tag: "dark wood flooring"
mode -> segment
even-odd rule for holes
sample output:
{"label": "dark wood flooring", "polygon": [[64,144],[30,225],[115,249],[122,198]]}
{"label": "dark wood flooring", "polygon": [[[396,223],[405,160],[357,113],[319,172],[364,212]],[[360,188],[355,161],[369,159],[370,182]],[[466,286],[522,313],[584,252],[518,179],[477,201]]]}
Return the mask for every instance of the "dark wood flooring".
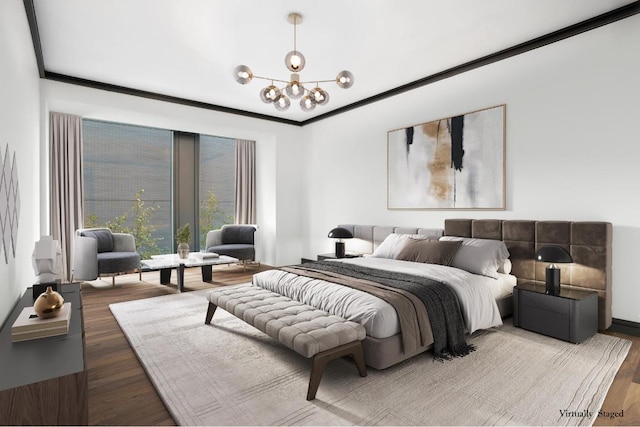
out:
{"label": "dark wood flooring", "polygon": [[[175,272],[172,278],[173,285],[159,285],[159,272],[143,273],[141,283],[136,275],[125,275],[116,278],[116,285],[112,287],[110,278],[104,279],[104,286],[96,287],[83,283],[83,294],[87,363],[89,371],[89,424],[94,425],[176,425],[150,381],[109,309],[108,304],[177,293]],[[599,417],[594,425],[640,425],[640,338],[609,331],[610,335],[618,336],[631,340],[633,344],[607,395],[602,410],[623,415],[615,418]],[[213,281],[209,283],[201,282],[200,269],[187,269],[185,273],[185,286],[188,291],[247,282],[255,272],[270,268],[266,266],[247,268],[245,272],[241,266],[216,266],[213,270]],[[584,408],[570,408],[577,410]]]}
{"label": "dark wood flooring", "polygon": [[[98,288],[86,283],[82,285],[83,306],[85,327],[87,366],[89,370],[89,424],[94,425],[172,425],[176,424],[154,388],[107,305],[114,303],[177,293],[177,280],[175,270],[172,276],[172,285],[159,285],[159,272],[147,272],[142,274],[142,282],[138,281],[138,274],[117,276],[115,286],[111,286],[111,278],[105,278]],[[240,266],[213,266],[213,279],[211,283],[202,282],[199,268],[185,269],[185,289],[189,291],[248,282],[253,274],[270,267],[249,267],[245,270]]]}

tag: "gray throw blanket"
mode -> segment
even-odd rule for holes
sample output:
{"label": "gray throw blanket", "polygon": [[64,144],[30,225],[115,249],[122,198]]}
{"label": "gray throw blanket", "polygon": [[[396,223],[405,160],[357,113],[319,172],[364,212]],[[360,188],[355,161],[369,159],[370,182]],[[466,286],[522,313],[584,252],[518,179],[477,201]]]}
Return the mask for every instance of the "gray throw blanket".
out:
{"label": "gray throw blanket", "polygon": [[362,279],[371,280],[395,288],[407,291],[417,296],[425,304],[431,325],[434,339],[433,350],[436,360],[448,360],[454,357],[462,357],[475,350],[474,346],[465,342],[464,324],[457,297],[447,284],[428,278],[401,273],[393,272],[355,265],[325,261],[312,262],[298,267],[313,270],[326,271]]}

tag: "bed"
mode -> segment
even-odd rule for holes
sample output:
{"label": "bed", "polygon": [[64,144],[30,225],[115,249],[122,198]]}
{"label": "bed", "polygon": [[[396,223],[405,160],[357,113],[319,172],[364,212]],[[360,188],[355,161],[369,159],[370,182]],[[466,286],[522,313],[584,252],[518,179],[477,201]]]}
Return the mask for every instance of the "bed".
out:
{"label": "bed", "polygon": [[[349,229],[355,237],[347,242],[347,250],[363,253],[363,257],[343,259],[308,265],[286,267],[256,274],[252,282],[256,285],[345,318],[362,324],[367,332],[364,347],[366,364],[377,369],[384,369],[432,348],[433,336],[425,325],[410,331],[405,315],[397,315],[406,311],[362,290],[350,283],[342,283],[343,277],[326,278],[335,271],[373,269],[388,271],[390,276],[405,275],[448,283],[458,299],[466,333],[501,326],[503,318],[512,314],[512,288],[519,282],[544,282],[544,265],[533,260],[537,247],[549,244],[559,244],[571,252],[575,262],[562,272],[563,286],[595,290],[599,297],[600,329],[606,329],[611,323],[610,299],[611,281],[611,224],[595,222],[527,221],[451,219],[445,221],[444,229],[430,228],[390,227],[344,224],[339,226]],[[460,264],[465,258],[449,260],[445,265],[414,262],[412,257],[397,259],[390,242],[411,238],[413,243],[424,239],[460,244],[459,248],[487,244],[493,248],[504,247],[508,250],[508,261],[499,260],[488,270],[474,270],[475,265]],[[453,258],[463,252],[458,249]],[[489,258],[502,258],[493,254]]]}

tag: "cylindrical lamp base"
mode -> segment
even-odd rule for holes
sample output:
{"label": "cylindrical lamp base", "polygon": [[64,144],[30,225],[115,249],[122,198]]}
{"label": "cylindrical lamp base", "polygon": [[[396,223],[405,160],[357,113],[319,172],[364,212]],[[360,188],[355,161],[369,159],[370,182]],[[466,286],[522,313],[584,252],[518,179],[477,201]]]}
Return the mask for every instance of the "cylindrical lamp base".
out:
{"label": "cylindrical lamp base", "polygon": [[336,258],[344,258],[345,256],[345,243],[343,242],[337,241],[335,244],[335,252]]}
{"label": "cylindrical lamp base", "polygon": [[560,268],[546,267],[546,294],[555,295],[560,295]]}

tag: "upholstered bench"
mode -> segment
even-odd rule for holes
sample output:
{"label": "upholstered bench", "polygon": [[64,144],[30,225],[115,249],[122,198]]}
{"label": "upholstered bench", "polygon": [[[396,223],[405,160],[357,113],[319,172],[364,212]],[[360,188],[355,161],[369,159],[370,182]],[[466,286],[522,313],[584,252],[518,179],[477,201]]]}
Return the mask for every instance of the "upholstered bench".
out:
{"label": "upholstered bench", "polygon": [[281,295],[250,284],[243,284],[217,288],[208,293],[209,304],[205,324],[210,324],[217,307],[221,308],[260,330],[279,342],[307,358],[312,358],[312,367],[307,396],[307,400],[314,400],[322,376],[328,361],[347,355],[352,357],[361,376],[367,376],[362,346],[366,333],[363,326]]}

